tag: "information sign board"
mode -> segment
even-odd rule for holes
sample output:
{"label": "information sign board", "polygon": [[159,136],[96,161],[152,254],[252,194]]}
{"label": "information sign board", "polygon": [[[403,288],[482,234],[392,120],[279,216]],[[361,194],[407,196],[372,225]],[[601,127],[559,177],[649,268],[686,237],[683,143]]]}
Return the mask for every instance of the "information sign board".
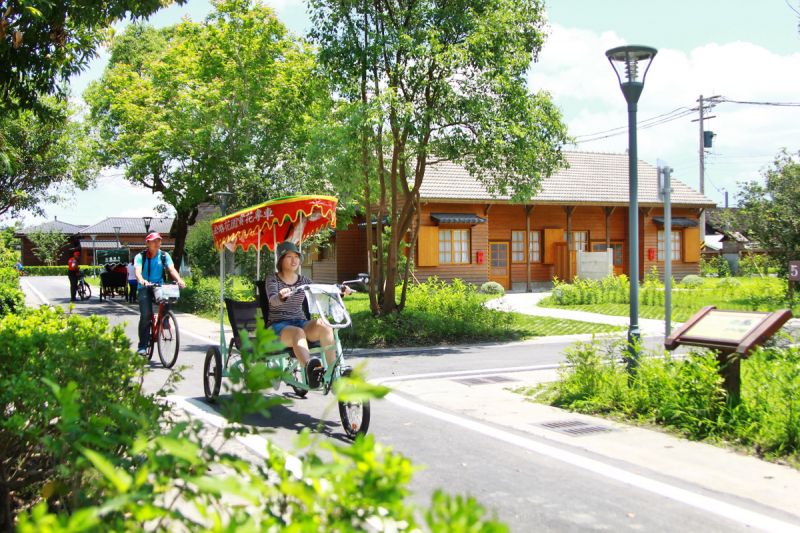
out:
{"label": "information sign board", "polygon": [[98,265],[106,265],[127,264],[129,261],[129,250],[125,248],[116,249],[98,250],[96,252]]}

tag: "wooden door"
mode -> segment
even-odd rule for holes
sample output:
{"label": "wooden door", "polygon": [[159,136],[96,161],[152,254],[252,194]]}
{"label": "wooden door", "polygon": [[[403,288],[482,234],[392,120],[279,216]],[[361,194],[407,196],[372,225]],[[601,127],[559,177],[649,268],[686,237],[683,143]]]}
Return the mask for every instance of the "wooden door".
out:
{"label": "wooden door", "polygon": [[489,242],[489,249],[490,253],[489,262],[489,280],[494,281],[500,284],[506,289],[511,289],[510,276],[510,247],[508,242]]}

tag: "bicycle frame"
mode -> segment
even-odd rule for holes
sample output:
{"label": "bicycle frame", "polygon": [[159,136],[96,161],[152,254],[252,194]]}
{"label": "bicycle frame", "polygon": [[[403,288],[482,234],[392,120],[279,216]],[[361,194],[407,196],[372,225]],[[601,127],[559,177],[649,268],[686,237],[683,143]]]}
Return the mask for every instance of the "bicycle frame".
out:
{"label": "bicycle frame", "polygon": [[157,341],[158,336],[161,332],[161,328],[163,327],[163,319],[169,309],[169,302],[159,302],[157,312],[151,315],[151,332],[149,344],[149,350],[152,352]]}

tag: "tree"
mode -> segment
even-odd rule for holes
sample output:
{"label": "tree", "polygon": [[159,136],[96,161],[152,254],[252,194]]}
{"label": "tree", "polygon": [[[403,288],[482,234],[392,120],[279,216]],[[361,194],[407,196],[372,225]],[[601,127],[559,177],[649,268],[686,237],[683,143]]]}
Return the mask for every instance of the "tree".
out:
{"label": "tree", "polygon": [[84,126],[73,118],[76,112],[64,102],[58,102],[51,98],[42,100],[42,105],[47,105],[55,115],[62,115],[63,119],[43,119],[30,110],[20,110],[4,113],[0,119],[0,131],[3,141],[0,151],[0,213],[15,215],[26,211],[42,215],[41,203],[55,201],[58,197],[57,186],[71,185],[84,189],[92,182],[97,172],[89,155],[91,147],[87,140]]}
{"label": "tree", "polygon": [[800,151],[793,156],[783,149],[776,157],[771,167],[763,172],[764,183],[756,181],[740,184],[738,222],[748,236],[760,244],[779,260],[781,272],[786,274],[789,260],[800,260],[800,218],[797,213],[800,202]]}
{"label": "tree", "polygon": [[[99,46],[107,37],[107,30],[112,24],[129,16],[136,18],[149,16],[170,2],[163,0],[104,0],[93,2],[62,0],[43,2],[27,2],[20,0],[4,1],[0,13],[0,68],[0,111],[4,114],[16,109],[35,110],[37,114],[51,116],[54,109],[42,101],[42,96],[51,95],[65,99],[68,79],[86,68]],[[177,0],[181,5],[185,0]]]}
{"label": "tree", "polygon": [[[529,94],[525,83],[526,73],[544,41],[544,6],[539,0],[460,0],[452,3],[439,0],[311,0],[312,38],[320,48],[320,62],[339,98],[340,132],[329,137],[345,140],[338,153],[347,154],[332,163],[345,168],[330,172],[338,187],[354,191],[354,179],[359,179],[361,209],[368,223],[374,220],[376,232],[367,231],[371,307],[374,313],[388,314],[403,307],[409,268],[400,274],[398,266],[407,238],[412,251],[417,239],[416,217],[420,189],[428,166],[449,160],[461,164],[493,193],[510,193],[518,201],[528,200],[536,191],[540,181],[564,162],[560,150],[567,137],[559,113],[546,93]],[[395,288],[402,276],[403,290],[398,305]],[[389,225],[384,236],[384,217]]]}
{"label": "tree", "polygon": [[50,231],[39,231],[28,233],[27,237],[34,245],[32,250],[35,256],[46,264],[51,266],[56,264],[65,246],[69,244],[69,239],[64,233],[52,230]]}
{"label": "tree", "polygon": [[112,45],[112,60],[101,81],[91,86],[85,96],[91,107],[91,119],[102,148],[98,156],[103,165],[124,167],[127,180],[150,189],[176,210],[174,231],[176,257],[181,257],[188,228],[195,220],[199,203],[213,200],[213,191],[226,190],[236,193],[232,206],[264,200],[263,191],[278,188],[282,194],[300,189],[303,176],[291,171],[294,147],[302,141],[304,128],[319,91],[313,89],[314,54],[300,40],[289,34],[270,8],[241,0],[233,0],[216,3],[216,10],[201,24],[186,21],[165,31],[134,25]]}

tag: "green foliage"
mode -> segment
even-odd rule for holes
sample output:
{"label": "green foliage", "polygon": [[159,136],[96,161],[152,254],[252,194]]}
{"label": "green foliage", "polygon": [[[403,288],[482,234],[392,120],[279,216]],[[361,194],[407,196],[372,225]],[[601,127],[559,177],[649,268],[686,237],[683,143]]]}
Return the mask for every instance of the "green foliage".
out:
{"label": "green foliage", "polygon": [[[186,287],[181,290],[180,298],[175,307],[185,312],[206,315],[218,312],[220,303],[220,293],[219,278],[209,277],[202,277],[194,275],[186,280]],[[254,299],[255,291],[253,284],[249,279],[236,276],[226,276],[225,285],[225,297],[231,298],[242,301],[249,301]]]}
{"label": "green foliage", "polygon": [[7,315],[7,314],[19,312],[24,308],[25,304],[24,293],[19,289],[18,280],[17,278],[14,284],[8,283],[0,283],[0,317]]}
{"label": "green foliage", "polygon": [[709,259],[701,258],[700,267],[701,275],[705,277],[726,277],[731,276],[730,266],[727,260],[720,255],[714,255]]}
{"label": "green foliage", "polygon": [[[77,460],[91,470],[81,480],[81,492],[87,496],[68,508],[49,505],[44,501],[19,515],[18,532],[139,531],[145,526],[156,531],[194,530],[261,531],[448,531],[505,532],[507,527],[484,517],[487,513],[474,499],[436,493],[430,510],[418,509],[407,488],[415,468],[407,458],[376,442],[372,436],[355,440],[351,445],[322,441],[307,431],[300,435],[297,455],[288,453],[268,442],[264,462],[246,460],[224,445],[233,437],[260,431],[242,423],[247,413],[265,412],[285,398],[263,394],[280,372],[269,365],[264,353],[276,342],[273,331],[259,326],[253,352],[244,351],[240,364],[232,366],[229,393],[221,397],[222,409],[229,422],[225,430],[210,436],[202,423],[175,422],[168,417],[162,419],[158,434],[144,432],[115,451],[84,445]],[[388,390],[368,384],[359,378],[345,379],[334,390],[343,397],[382,397]],[[77,414],[74,384],[68,394],[56,394],[52,408],[71,413],[70,420]]]}
{"label": "green foliage", "polygon": [[505,291],[504,287],[500,284],[496,282],[489,281],[484,283],[480,286],[479,293],[490,294],[504,295]]}
{"label": "green foliage", "polygon": [[[67,106],[65,102],[57,103],[47,99],[48,111],[59,116],[45,120],[28,110],[7,111],[0,114],[0,179],[4,186],[0,187],[0,214],[18,215],[24,212],[43,214],[40,204],[56,202],[59,198],[58,190],[74,186],[85,189],[93,180],[97,169],[91,164],[89,154],[90,148],[84,126],[75,119],[75,110]],[[0,57],[6,40],[0,38]],[[1,78],[5,75],[6,69],[2,69]],[[4,107],[0,98],[0,111]]]}
{"label": "green foliage", "polygon": [[571,284],[555,279],[551,297],[546,299],[541,303],[561,306],[606,303],[628,303],[630,298],[630,287],[628,278],[624,275],[616,276],[612,275],[601,280],[596,280],[575,278]]}
{"label": "green foliage", "polygon": [[739,275],[744,276],[751,276],[766,277],[769,273],[778,271],[780,265],[773,258],[765,254],[746,253],[739,259]]}
{"label": "green foliage", "polygon": [[[68,269],[66,265],[54,265],[52,266],[25,266],[25,275],[30,276],[68,276]],[[90,265],[80,265],[80,271],[90,273],[93,267]]]}
{"label": "green foliage", "polygon": [[779,273],[783,275],[787,272],[789,261],[800,259],[800,229],[797,225],[797,207],[800,203],[800,154],[791,154],[784,150],[776,156],[772,166],[764,171],[762,179],[742,184],[738,193],[740,209],[736,212],[736,222],[746,235],[765,249],[770,250],[780,268]]}
{"label": "green foliage", "polygon": [[185,249],[188,256],[188,260],[194,276],[202,277],[219,275],[219,253],[214,248],[210,220],[203,220],[195,223],[187,233]]}
{"label": "green foliage", "polygon": [[34,246],[32,250],[36,257],[49,266],[55,265],[62,253],[64,249],[69,243],[67,236],[64,233],[56,231],[35,231],[29,233],[27,236]]}
{"label": "green foliage", "polygon": [[14,234],[17,229],[16,225],[12,225],[0,230],[0,268],[15,268],[16,264],[20,259],[20,255],[18,251],[20,247],[18,239],[14,237]]}
{"label": "green foliage", "polygon": [[715,353],[706,351],[691,352],[685,359],[673,358],[669,354],[643,353],[635,373],[631,376],[620,362],[625,347],[623,343],[605,346],[589,343],[581,343],[566,351],[567,363],[561,368],[559,381],[525,393],[535,392],[537,398],[555,405],[587,413],[610,413],[636,420],[660,424],[678,430],[690,438],[730,441],[755,449],[760,454],[772,457],[784,457],[800,465],[800,350],[796,347],[759,349],[742,363],[742,391],[739,405],[729,402],[724,390]]}
{"label": "green foliage", "polygon": [[[0,469],[3,473],[3,483],[11,492],[0,491],[0,509],[7,510],[26,507],[44,496],[52,507],[70,510],[93,496],[91,490],[84,491],[82,487],[88,466],[82,451],[85,446],[104,454],[116,455],[131,446],[139,432],[146,429],[156,430],[160,407],[139,394],[139,380],[142,363],[129,348],[122,326],[109,330],[106,319],[96,316],[86,318],[66,314],[60,309],[43,308],[20,315],[11,314],[0,319],[0,408],[4,414],[0,419]],[[0,514],[4,530],[10,526],[9,516]],[[132,460],[123,454],[119,460]]]}
{"label": "green foliage", "polygon": [[[508,194],[520,202],[536,194],[541,180],[565,164],[560,149],[567,141],[567,130],[549,94],[542,92],[532,94],[526,84],[531,58],[542,48],[546,32],[544,5],[539,1],[467,0],[455,6],[431,0],[408,3],[394,0],[379,3],[313,0],[308,4],[312,22],[311,38],[319,49],[319,63],[339,100],[332,105],[334,121],[315,136],[318,171],[325,173],[339,190],[345,191],[360,203],[368,220],[390,220],[388,238],[380,228],[376,233],[376,253],[368,249],[375,300],[377,314],[392,314],[397,308],[396,292],[403,274],[397,269],[404,241],[416,217],[418,194],[431,159],[442,159],[461,164],[493,194]],[[507,31],[511,20],[516,31]]]}

